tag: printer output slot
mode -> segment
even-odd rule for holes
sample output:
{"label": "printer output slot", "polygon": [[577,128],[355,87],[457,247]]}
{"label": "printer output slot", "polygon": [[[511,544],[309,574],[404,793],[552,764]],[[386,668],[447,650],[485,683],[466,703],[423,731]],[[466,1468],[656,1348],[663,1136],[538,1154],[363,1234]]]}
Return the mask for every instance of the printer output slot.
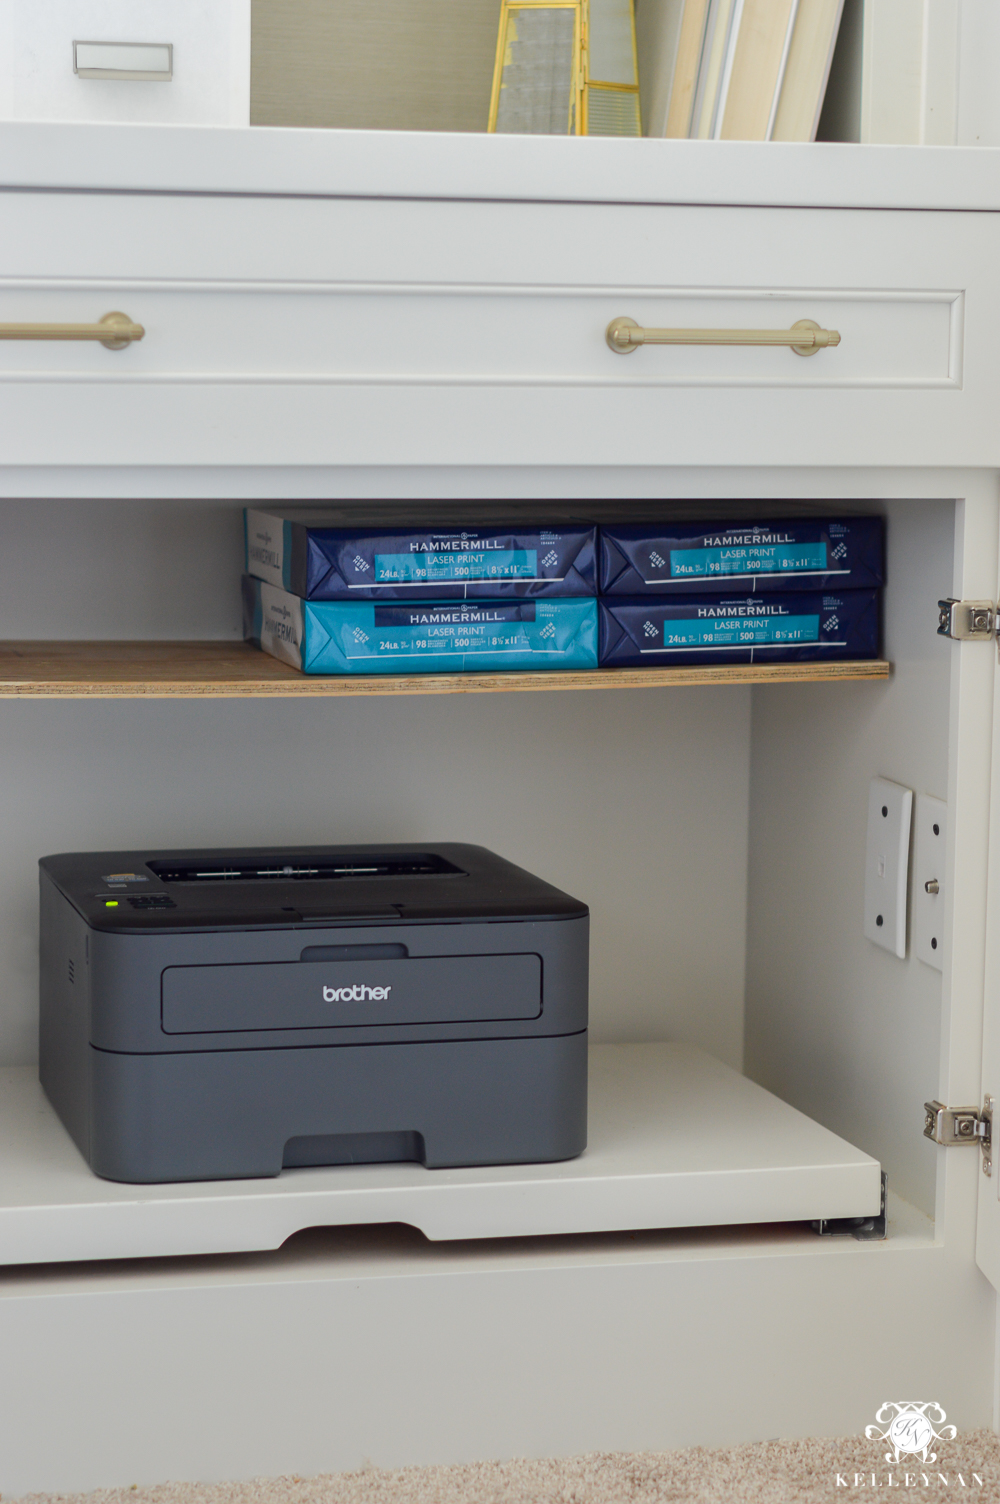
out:
{"label": "printer output slot", "polygon": [[302,882],[412,878],[426,876],[468,875],[437,853],[402,853],[391,855],[349,851],[337,854],[334,859],[316,864],[308,858],[278,852],[264,862],[246,866],[228,862],[217,853],[199,860],[173,862],[154,860],[145,864],[163,883],[220,884],[267,882]]}
{"label": "printer output slot", "polygon": [[402,905],[352,907],[341,905],[334,906],[329,903],[320,908],[311,908],[301,903],[295,907],[284,906],[282,912],[288,915],[290,921],[304,925],[322,926],[352,924],[364,921],[378,921],[382,923],[398,923],[401,917]]}

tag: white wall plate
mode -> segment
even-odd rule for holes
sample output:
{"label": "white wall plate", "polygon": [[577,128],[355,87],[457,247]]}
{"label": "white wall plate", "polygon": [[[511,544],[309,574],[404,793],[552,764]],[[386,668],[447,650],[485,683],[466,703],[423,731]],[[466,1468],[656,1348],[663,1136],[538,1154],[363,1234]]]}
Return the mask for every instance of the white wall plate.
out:
{"label": "white wall plate", "polygon": [[910,828],[913,797],[912,791],[886,779],[876,778],[871,781],[869,793],[864,905],[864,935],[902,959],[906,954],[906,906]]}
{"label": "white wall plate", "polygon": [[942,962],[944,911],[944,873],[947,829],[947,806],[945,802],[928,795],[917,795],[915,800],[912,908],[914,951],[918,958],[939,971],[943,969]]}

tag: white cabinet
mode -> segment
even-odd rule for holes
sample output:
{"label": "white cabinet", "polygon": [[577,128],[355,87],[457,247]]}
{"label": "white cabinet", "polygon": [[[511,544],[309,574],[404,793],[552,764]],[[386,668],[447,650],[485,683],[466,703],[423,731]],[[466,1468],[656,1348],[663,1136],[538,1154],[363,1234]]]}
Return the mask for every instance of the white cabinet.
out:
{"label": "white cabinet", "polygon": [[[992,368],[1000,326],[1000,296],[990,272],[1000,241],[996,216],[856,209],[427,201],[423,198],[11,193],[0,235],[5,274],[0,293],[0,322],[90,322],[121,310],[146,330],[141,341],[115,351],[95,342],[11,341],[0,343],[1,439],[8,464],[31,465],[41,448],[58,465],[282,466],[291,451],[299,466],[365,465],[375,445],[383,463],[396,465],[513,464],[702,464],[709,430],[714,463],[770,464],[778,442],[784,464],[838,464],[848,432],[855,464],[994,464]],[[653,328],[786,331],[803,319],[839,333],[840,344],[802,357],[792,348],[682,345],[614,352],[604,336],[611,321],[623,316]],[[113,445],[100,416],[115,410]]]}
{"label": "white cabinet", "polygon": [[[239,503],[249,496],[573,499],[622,511],[637,498],[885,512],[889,541],[884,680],[476,694],[219,697],[207,679],[170,699],[101,681],[17,684],[7,653],[0,678],[2,1063],[23,1073],[26,1108],[0,1104],[7,1175],[15,1141],[43,1143],[52,1126],[29,1091],[34,1044],[34,861],[51,850],[314,839],[459,838],[491,845],[591,904],[593,1041],[648,1073],[666,1045],[698,1049],[753,1080],[889,1171],[889,1239],[820,1238],[780,1200],[746,1198],[752,1176],[794,1179],[739,1082],[724,1120],[708,1088],[631,1166],[640,1181],[674,1134],[684,1175],[710,1144],[729,1205],[714,1225],[649,1228],[649,1192],[608,1158],[561,1179],[526,1175],[503,1191],[521,1220],[466,1222],[464,1241],[430,1242],[406,1227],[312,1229],[272,1253],[261,1240],[173,1242],[172,1195],[89,1194],[75,1223],[22,1164],[17,1242],[8,1199],[0,1227],[23,1264],[0,1272],[0,1491],[64,1490],[171,1477],[214,1478],[507,1455],[715,1443],[782,1434],[861,1432],[887,1394],[925,1387],[963,1430],[992,1421],[995,1302],[991,1279],[1000,1267],[996,1188],[973,1149],[936,1149],[921,1136],[924,1100],[969,1104],[1000,1087],[982,1020],[998,1017],[989,915],[996,647],[936,636],[938,596],[997,599],[999,460],[996,450],[993,154],[930,154],[922,197],[912,154],[764,149],[646,141],[580,158],[560,143],[456,141],[419,169],[411,140],[259,133],[91,132],[89,155],[49,127],[19,128],[0,230],[0,322],[89,320],[121,308],[148,331],[135,347],[0,341],[5,639],[97,639],[111,661],[114,640],[199,639],[236,651]],[[948,801],[943,973],[864,940],[861,897],[868,784],[878,774]],[[623,313],[647,324],[781,326],[807,316],[842,333],[841,345],[804,360],[785,349],[644,348],[623,358],[604,344],[605,323]],[[331,1171],[270,1194],[271,1241],[328,1215]],[[575,1236],[467,1236],[557,1230],[584,1176],[615,1212]],[[398,1220],[408,1201],[361,1172],[351,1193]],[[217,1212],[212,1188],[176,1192],[189,1230]],[[226,1194],[245,1228],[261,1218],[261,1188]],[[620,1094],[616,1133],[642,1103]],[[112,1224],[133,1241],[99,1242]]]}
{"label": "white cabinet", "polygon": [[[218,0],[209,8],[195,0],[148,0],[139,16],[120,0],[53,0],[43,11],[31,6],[9,5],[0,12],[0,120],[62,121],[72,130],[72,123],[95,121],[239,126],[248,123],[250,88],[250,0]],[[174,73],[170,83],[81,78],[74,71],[74,42],[83,40],[170,43],[173,49]]]}

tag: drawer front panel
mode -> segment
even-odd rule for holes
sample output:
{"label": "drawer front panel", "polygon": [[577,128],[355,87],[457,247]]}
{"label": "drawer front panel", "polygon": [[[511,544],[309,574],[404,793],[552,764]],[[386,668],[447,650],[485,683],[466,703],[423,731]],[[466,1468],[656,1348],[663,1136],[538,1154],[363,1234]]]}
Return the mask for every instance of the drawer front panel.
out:
{"label": "drawer front panel", "polygon": [[[118,351],[92,341],[0,340],[1,436],[9,463],[31,464],[44,446],[49,463],[189,464],[528,463],[985,463],[997,440],[987,436],[1000,301],[988,272],[998,233],[995,215],[821,210],[46,194],[8,194],[0,242],[0,323],[91,322],[119,310],[144,327],[144,339]],[[801,319],[840,333],[840,344],[807,355],[769,344],[652,344],[619,354],[605,341],[607,326],[623,316],[645,329],[787,331]]]}
{"label": "drawer front panel", "polygon": [[[145,328],[144,338],[126,350],[110,351],[97,341],[0,340],[0,381],[179,382],[460,383],[585,386],[960,387],[963,294],[853,293],[842,289],[741,291],[737,289],[579,289],[564,285],[533,289],[492,286],[407,287],[262,284],[249,289],[238,284],[120,282],[101,289],[85,282],[30,288],[9,281],[0,290],[0,322],[97,320],[120,307]],[[800,357],[792,347],[680,344],[614,352],[605,339],[606,328],[624,312],[642,326],[693,331],[787,331],[804,317],[841,334],[841,345]]]}

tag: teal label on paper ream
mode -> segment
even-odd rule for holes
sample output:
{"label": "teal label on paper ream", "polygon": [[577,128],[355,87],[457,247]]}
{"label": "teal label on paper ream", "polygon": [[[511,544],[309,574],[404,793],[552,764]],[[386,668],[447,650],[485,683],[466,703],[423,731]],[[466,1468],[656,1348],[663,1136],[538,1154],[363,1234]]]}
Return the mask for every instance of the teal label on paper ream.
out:
{"label": "teal label on paper ream", "polygon": [[818,542],[799,544],[769,545],[764,543],[748,542],[717,547],[670,550],[670,578],[717,577],[757,574],[789,574],[826,570],[828,566],[826,542]]}
{"label": "teal label on paper ream", "polygon": [[422,655],[427,654],[445,655],[489,652],[516,653],[531,652],[533,636],[539,636],[538,647],[544,649],[548,641],[555,650],[556,630],[552,623],[549,638],[540,638],[543,623],[535,633],[536,606],[501,605],[472,609],[446,605],[438,608],[412,608],[374,607],[374,638],[364,644],[362,652],[348,644],[347,657],[369,657],[373,649],[380,654]]}
{"label": "teal label on paper ream", "polygon": [[770,615],[765,617],[743,616],[732,618],[668,620],[664,622],[664,647],[713,646],[737,646],[763,644],[787,644],[815,642],[819,639],[819,614],[813,615]]}
{"label": "teal label on paper ream", "polygon": [[375,583],[421,584],[458,583],[469,581],[499,581],[538,578],[537,550],[498,550],[476,548],[467,550],[443,552],[416,552],[405,554],[374,554]]}
{"label": "teal label on paper ream", "polygon": [[530,667],[596,667],[597,658],[597,601],[593,599],[474,604],[463,602],[440,602],[409,606],[315,601],[306,605],[306,671],[316,673],[438,673]]}

